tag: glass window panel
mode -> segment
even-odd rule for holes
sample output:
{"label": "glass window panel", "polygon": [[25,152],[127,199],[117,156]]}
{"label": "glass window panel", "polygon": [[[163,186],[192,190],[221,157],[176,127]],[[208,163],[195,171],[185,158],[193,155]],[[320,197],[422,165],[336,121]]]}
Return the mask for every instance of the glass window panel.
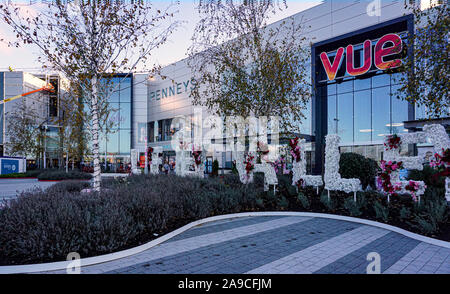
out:
{"label": "glass window panel", "polygon": [[311,131],[312,113],[311,114],[312,109],[311,100],[310,100],[306,103],[306,107],[302,112],[305,116],[306,117],[302,118],[300,126],[300,130],[301,134],[306,134],[311,135]]}
{"label": "glass window panel", "polygon": [[104,153],[106,149],[106,138],[104,134],[105,133],[100,133],[99,136],[99,152],[100,154],[104,154]]}
{"label": "glass window panel", "polygon": [[113,128],[117,128],[119,127],[120,117],[120,110],[119,103],[109,103],[110,111],[109,116],[108,118],[109,122],[113,123]]}
{"label": "glass window panel", "polygon": [[354,91],[353,90],[353,79],[351,79],[337,84],[337,92],[338,94],[342,93],[346,93]]}
{"label": "glass window panel", "polygon": [[131,103],[120,103],[120,128],[124,128],[129,129],[131,128]]}
{"label": "glass window panel", "polygon": [[379,74],[381,75],[373,76],[372,79],[372,87],[374,88],[378,87],[389,86],[390,84],[390,75],[388,74]]}
{"label": "glass window panel", "polygon": [[397,90],[400,86],[398,85],[393,85],[392,88],[393,97],[392,98],[392,132],[395,133],[401,133],[408,132],[404,127],[404,121],[408,121],[408,107],[409,103],[405,100],[403,100],[396,98],[396,94]]}
{"label": "glass window panel", "polygon": [[155,122],[150,122],[148,125],[148,142],[154,142],[155,132]]}
{"label": "glass window panel", "polygon": [[363,90],[368,89],[371,87],[371,79],[369,78],[365,78],[367,79],[355,79],[354,84],[355,91]]}
{"label": "glass window panel", "polygon": [[372,118],[373,140],[376,141],[383,140],[383,136],[391,133],[390,122],[390,87],[384,87],[380,88],[372,89]]}
{"label": "glass window panel", "polygon": [[111,92],[112,91],[109,95],[110,95],[108,99],[109,102],[119,102],[119,80],[120,82],[119,78],[112,78],[109,84],[109,88]]}
{"label": "glass window panel", "polygon": [[353,143],[353,93],[349,93],[345,94],[338,95],[338,134],[341,138],[341,143]]}
{"label": "glass window panel", "polygon": [[329,96],[328,97],[328,133],[331,134],[335,134],[336,132],[337,115],[336,110],[337,105],[336,102],[336,95],[331,95]]}
{"label": "glass window panel", "polygon": [[328,95],[332,95],[336,94],[336,83],[332,84],[329,84],[327,87],[327,93]]}
{"label": "glass window panel", "polygon": [[415,119],[425,119],[427,118],[426,111],[426,107],[423,105],[417,106],[419,105],[415,104]]}
{"label": "glass window panel", "polygon": [[107,148],[107,152],[110,153],[118,153],[119,151],[119,132],[116,131],[115,133],[109,133],[108,135]]}
{"label": "glass window panel", "polygon": [[120,153],[123,154],[130,154],[131,146],[131,131],[129,130],[120,130]]}
{"label": "glass window panel", "polygon": [[371,90],[366,90],[364,91],[359,91],[354,93],[354,105],[355,127],[354,133],[355,137],[355,142],[364,142],[371,141],[372,130],[371,123]]}
{"label": "glass window panel", "polygon": [[120,84],[120,102],[126,102],[130,103],[131,101],[131,78],[125,78],[127,79],[123,79]]}

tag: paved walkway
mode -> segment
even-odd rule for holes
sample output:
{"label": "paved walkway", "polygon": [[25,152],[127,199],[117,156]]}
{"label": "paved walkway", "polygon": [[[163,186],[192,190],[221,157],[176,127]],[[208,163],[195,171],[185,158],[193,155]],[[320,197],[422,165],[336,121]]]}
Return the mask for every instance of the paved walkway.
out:
{"label": "paved walkway", "polygon": [[29,190],[36,188],[40,188],[44,189],[56,183],[54,182],[40,182],[36,179],[0,179],[0,201],[3,199],[11,199],[16,197],[21,192]]}
{"label": "paved walkway", "polygon": [[321,218],[278,216],[265,217],[261,216],[229,219],[201,225],[187,231],[153,248],[132,256],[97,265],[82,267],[81,273],[97,273],[164,274],[173,273],[177,274],[204,273],[231,274],[254,273],[268,274],[277,273],[354,273],[363,274],[367,272],[367,267],[372,260],[367,261],[367,255],[372,252],[378,253],[380,257],[381,273],[443,273],[450,274],[450,249],[421,242],[391,231],[367,225],[344,221]]}

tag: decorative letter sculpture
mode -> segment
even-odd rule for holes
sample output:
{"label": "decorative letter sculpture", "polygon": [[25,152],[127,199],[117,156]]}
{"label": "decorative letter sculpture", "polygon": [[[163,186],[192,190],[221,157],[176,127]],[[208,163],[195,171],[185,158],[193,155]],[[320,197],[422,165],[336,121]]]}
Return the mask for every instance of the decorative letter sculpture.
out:
{"label": "decorative letter sculpture", "polygon": [[325,173],[324,177],[325,187],[328,191],[328,198],[329,196],[329,191],[332,190],[343,191],[347,193],[354,192],[354,199],[356,202],[356,192],[361,190],[361,184],[359,179],[347,179],[341,178],[341,175],[339,173],[339,164],[340,156],[339,149],[340,137],[335,134],[330,134],[326,136],[325,164]]}
{"label": "decorative letter sculpture", "polygon": [[137,167],[138,155],[138,150],[134,149],[131,149],[131,173],[134,174],[139,174],[140,172]]}
{"label": "decorative letter sculpture", "polygon": [[151,156],[152,160],[150,164],[150,173],[154,175],[158,174],[159,172],[159,165],[163,164],[162,163],[162,159],[159,156],[160,153],[162,153],[162,148],[160,147],[155,147],[154,146],[153,151]]}
{"label": "decorative letter sculpture", "polygon": [[302,180],[305,186],[312,186],[316,187],[317,192],[318,188],[323,185],[322,175],[313,176],[315,175],[306,175],[306,170],[305,147],[305,140],[303,139],[300,140],[297,138],[291,140],[290,144],[291,148],[291,152],[293,159],[293,166],[292,170],[293,174],[293,178],[292,185],[296,186],[299,180]]}

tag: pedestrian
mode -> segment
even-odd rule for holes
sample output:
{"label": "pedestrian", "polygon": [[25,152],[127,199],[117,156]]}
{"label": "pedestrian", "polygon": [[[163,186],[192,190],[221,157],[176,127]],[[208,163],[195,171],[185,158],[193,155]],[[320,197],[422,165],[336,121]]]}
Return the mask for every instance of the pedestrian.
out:
{"label": "pedestrian", "polygon": [[167,161],[165,161],[165,163],[163,167],[165,175],[166,174],[168,174],[170,169],[170,167]]}

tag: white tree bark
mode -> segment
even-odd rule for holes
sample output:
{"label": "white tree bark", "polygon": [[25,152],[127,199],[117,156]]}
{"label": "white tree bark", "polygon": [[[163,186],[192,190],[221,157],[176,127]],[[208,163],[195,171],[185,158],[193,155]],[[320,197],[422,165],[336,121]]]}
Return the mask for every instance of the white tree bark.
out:
{"label": "white tree bark", "polygon": [[98,101],[98,93],[97,76],[94,75],[92,79],[92,96],[91,100],[92,112],[92,145],[94,160],[94,166],[93,187],[94,191],[100,191],[101,179],[100,154],[99,156],[99,134]]}

